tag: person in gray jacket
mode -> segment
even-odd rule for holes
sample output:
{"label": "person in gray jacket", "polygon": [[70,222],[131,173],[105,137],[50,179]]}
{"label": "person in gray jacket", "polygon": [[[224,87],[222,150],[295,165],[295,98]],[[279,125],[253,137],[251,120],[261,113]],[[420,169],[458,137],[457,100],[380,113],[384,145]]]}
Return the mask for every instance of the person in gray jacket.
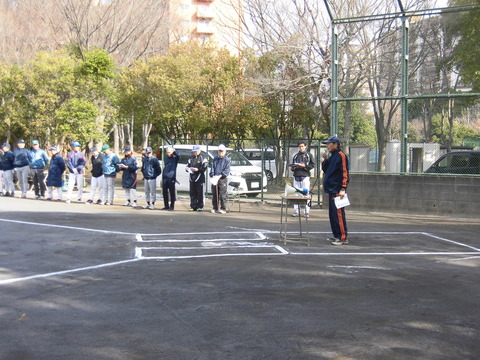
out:
{"label": "person in gray jacket", "polygon": [[227,178],[230,174],[230,167],[231,163],[230,159],[226,155],[226,148],[222,143],[218,148],[218,155],[214,157],[209,175],[211,179],[212,187],[212,203],[213,209],[211,210],[212,214],[217,212],[221,214],[226,214],[227,196],[227,192],[228,180]]}

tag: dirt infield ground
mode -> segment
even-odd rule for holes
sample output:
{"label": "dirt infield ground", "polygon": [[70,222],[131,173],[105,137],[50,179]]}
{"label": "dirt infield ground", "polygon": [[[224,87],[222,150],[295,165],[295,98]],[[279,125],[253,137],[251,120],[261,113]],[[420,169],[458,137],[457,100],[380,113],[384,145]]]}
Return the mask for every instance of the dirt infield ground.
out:
{"label": "dirt infield ground", "polygon": [[[188,212],[184,197],[174,212],[133,209],[124,207],[58,203],[0,197],[0,360],[61,359],[129,360],[152,359],[413,359],[480,359],[479,269],[480,263],[480,220],[356,212],[353,207],[347,210],[350,245],[334,247],[324,239],[330,236],[326,210],[312,209],[310,221],[311,244],[278,241],[280,209],[277,205],[242,204],[242,212],[232,212],[225,215]],[[290,221],[289,228],[294,233],[296,224]]]}

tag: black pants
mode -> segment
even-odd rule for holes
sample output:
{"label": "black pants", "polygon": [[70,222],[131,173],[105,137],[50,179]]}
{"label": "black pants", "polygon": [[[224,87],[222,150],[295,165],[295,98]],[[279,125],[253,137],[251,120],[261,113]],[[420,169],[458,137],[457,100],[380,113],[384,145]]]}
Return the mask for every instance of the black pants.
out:
{"label": "black pants", "polygon": [[[172,179],[163,179],[163,187],[162,187],[164,202],[164,206],[165,208],[169,208],[173,210],[176,199],[176,195],[175,186],[176,181]],[[169,203],[169,199],[170,201],[170,206]]]}
{"label": "black pants", "polygon": [[44,170],[42,169],[34,169],[33,172],[33,181],[35,193],[36,196],[45,196],[46,187]]}
{"label": "black pants", "polygon": [[204,205],[204,183],[202,182],[190,182],[190,208],[195,210],[199,209],[203,209]]}
{"label": "black pants", "polygon": [[219,179],[217,185],[215,186],[212,185],[212,195],[213,193],[212,201],[213,209],[215,210],[219,210],[219,208],[222,210],[226,211],[227,197],[227,178],[223,178],[225,179]]}
{"label": "black pants", "polygon": [[338,194],[330,193],[329,196],[329,216],[331,228],[334,237],[338,239],[343,241],[347,239],[347,227],[345,213],[345,208],[337,209],[334,200]]}

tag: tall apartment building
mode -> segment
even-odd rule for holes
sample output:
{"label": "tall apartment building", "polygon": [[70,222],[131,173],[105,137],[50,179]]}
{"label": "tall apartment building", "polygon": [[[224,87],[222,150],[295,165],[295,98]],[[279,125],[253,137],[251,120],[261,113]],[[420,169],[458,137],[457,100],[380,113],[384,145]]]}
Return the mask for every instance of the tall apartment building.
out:
{"label": "tall apartment building", "polygon": [[242,9],[243,5],[242,0],[170,0],[169,7],[170,24],[169,35],[169,43],[176,43],[186,42],[192,40],[196,40],[202,43],[211,42],[220,47],[225,47],[233,54],[238,54],[241,43],[241,25]]}

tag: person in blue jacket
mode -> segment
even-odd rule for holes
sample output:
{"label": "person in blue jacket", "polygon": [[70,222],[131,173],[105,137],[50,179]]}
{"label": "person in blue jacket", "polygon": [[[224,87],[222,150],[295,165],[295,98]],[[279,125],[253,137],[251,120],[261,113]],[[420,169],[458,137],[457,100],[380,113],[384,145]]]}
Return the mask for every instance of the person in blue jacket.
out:
{"label": "person in blue jacket", "polygon": [[349,162],[347,156],[340,148],[340,139],[336,136],[330,136],[327,140],[322,143],[327,145],[327,149],[330,154],[330,158],[326,153],[322,155],[323,159],[322,166],[324,173],[324,177],[323,182],[324,192],[328,194],[329,202],[329,216],[331,228],[334,237],[327,239],[334,245],[344,245],[349,243],[347,237],[348,233],[344,207],[337,209],[334,199],[338,196],[343,197],[346,193],[346,189],[349,182]]}
{"label": "person in blue jacket", "polygon": [[102,147],[102,153],[104,153],[103,162],[103,172],[105,179],[105,205],[112,205],[114,197],[114,190],[115,180],[118,169],[119,159],[115,153],[111,149],[109,145],[105,144]]}
{"label": "person in blue jacket", "polygon": [[35,194],[36,199],[43,200],[45,196],[46,187],[45,180],[45,175],[44,171],[50,161],[45,151],[39,147],[39,140],[32,140],[32,148],[30,151],[30,156],[31,160],[30,167],[33,173],[33,182]]}
{"label": "person in blue jacket", "polygon": [[30,167],[29,167],[31,160],[29,152],[25,147],[25,140],[21,139],[17,141],[17,148],[13,151],[14,159],[14,166],[16,174],[18,179],[21,192],[21,198],[26,198],[28,187],[28,176],[30,171]]}
{"label": "person in blue jacket", "polygon": [[145,147],[145,153],[142,157],[142,166],[141,170],[144,177],[145,196],[147,204],[143,208],[152,210],[155,208],[156,194],[156,181],[157,177],[161,174],[161,167],[158,159],[153,155],[153,151],[151,147]]}
{"label": "person in blue jacket", "polygon": [[173,211],[176,199],[176,190],[175,185],[177,181],[176,178],[176,173],[179,156],[173,147],[167,147],[166,151],[166,155],[164,159],[164,168],[162,176],[163,184],[162,191],[163,189],[164,206],[163,210],[168,210]]}
{"label": "person in blue jacket", "polygon": [[213,209],[211,210],[212,214],[217,212],[221,214],[225,214],[226,212],[228,179],[227,178],[230,174],[230,169],[231,163],[230,158],[226,156],[226,148],[222,143],[218,148],[218,154],[214,158],[209,175],[212,180],[212,203]]}
{"label": "person in blue jacket", "polygon": [[46,183],[48,188],[48,194],[46,200],[53,200],[53,189],[56,188],[57,190],[57,202],[62,201],[62,176],[65,171],[66,167],[64,160],[59,153],[59,148],[56,146],[51,146],[49,149],[51,156],[50,164]]}
{"label": "person in blue jacket", "polygon": [[132,155],[131,147],[127,146],[124,149],[124,157],[121,161],[119,165],[119,170],[123,171],[122,180],[122,187],[125,191],[126,201],[123,206],[128,206],[137,207],[137,197],[136,193],[137,179],[138,163],[136,157]]}
{"label": "person in blue jacket", "polygon": [[15,189],[13,180],[14,166],[14,156],[11,150],[10,145],[11,144],[6,143],[2,144],[3,153],[2,162],[2,168],[3,172],[4,180],[5,191],[4,196],[9,196],[14,197],[14,189]]}

